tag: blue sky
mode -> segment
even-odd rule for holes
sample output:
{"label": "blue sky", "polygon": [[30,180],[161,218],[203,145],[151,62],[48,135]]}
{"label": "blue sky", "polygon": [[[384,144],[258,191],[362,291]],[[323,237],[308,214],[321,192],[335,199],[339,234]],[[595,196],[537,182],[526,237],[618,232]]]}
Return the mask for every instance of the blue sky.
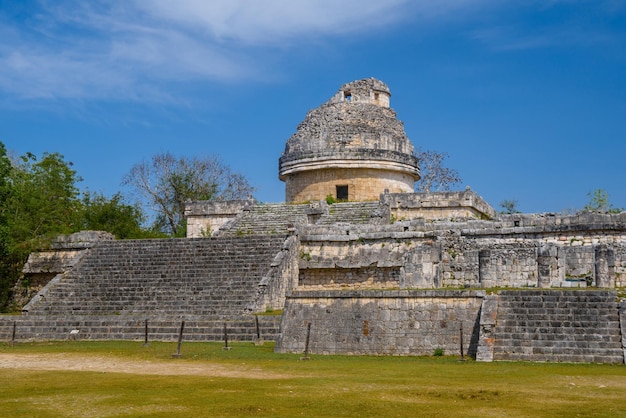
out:
{"label": "blue sky", "polygon": [[459,190],[469,185],[499,211],[502,200],[516,200],[523,212],[560,212],[584,207],[592,190],[604,188],[615,206],[626,208],[626,2],[615,0],[540,0],[536,1],[442,0],[393,0],[374,2],[355,0],[180,0],[74,1],[64,0],[22,1],[0,0],[0,139],[13,154],[61,152],[84,180],[78,186],[110,195],[123,189],[120,182],[132,165],[164,151],[186,156],[217,155],[234,170],[243,173],[257,189],[256,198],[264,202],[284,201],[284,184],[278,180],[277,164],[285,143],[307,112],[328,100],[343,83],[372,76],[382,80],[392,89],[391,103],[415,146],[450,154],[445,164],[458,170],[463,180]]}

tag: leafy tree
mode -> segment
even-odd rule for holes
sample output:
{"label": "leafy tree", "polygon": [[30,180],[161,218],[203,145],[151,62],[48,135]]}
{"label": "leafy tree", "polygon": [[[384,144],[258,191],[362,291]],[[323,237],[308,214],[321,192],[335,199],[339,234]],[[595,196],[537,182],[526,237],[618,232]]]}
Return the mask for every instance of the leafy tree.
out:
{"label": "leafy tree", "polygon": [[500,203],[500,207],[503,209],[500,213],[507,214],[511,214],[520,213],[520,212],[517,207],[518,207],[518,201],[516,200],[505,200]]}
{"label": "leafy tree", "polygon": [[63,156],[57,153],[45,153],[39,162],[34,155],[29,153],[13,165],[11,174],[12,190],[9,199],[5,202],[10,230],[10,238],[14,245],[24,247],[29,250],[38,246],[47,239],[62,233],[68,233],[76,231],[80,223],[80,208],[79,191],[75,184],[81,180],[71,167],[71,163],[64,161]]}
{"label": "leafy tree", "polygon": [[137,198],[155,214],[154,227],[175,236],[184,236],[185,232],[184,213],[185,203],[190,200],[224,200],[248,198],[254,190],[243,175],[231,172],[230,168],[214,156],[199,158],[176,157],[169,153],[155,154],[150,161],[144,161],[133,166],[123,180],[123,184],[130,186],[134,191]]}
{"label": "leafy tree", "polygon": [[416,191],[420,192],[441,191],[446,191],[450,190],[452,186],[458,184],[462,181],[457,170],[449,168],[443,166],[443,162],[448,156],[448,154],[429,150],[422,150],[417,147],[413,154],[418,158],[420,166],[420,171],[421,177],[416,186]]}
{"label": "leafy tree", "polygon": [[7,155],[5,145],[0,141],[0,308],[4,307],[9,297],[9,290],[13,283],[15,276],[13,266],[13,260],[10,249],[11,247],[9,235],[9,228],[7,212],[4,206],[9,198],[11,193],[11,163]]}
{"label": "leafy tree", "polygon": [[93,230],[106,231],[114,234],[117,239],[145,238],[151,235],[141,227],[145,217],[139,206],[127,204],[124,200],[123,196],[119,193],[114,194],[110,199],[101,194],[88,192],[84,192],[82,200],[83,210],[81,230]]}
{"label": "leafy tree", "polygon": [[588,193],[589,201],[584,207],[583,211],[599,212],[618,213],[622,212],[624,210],[621,208],[617,208],[613,206],[609,199],[608,192],[602,189],[598,189]]}
{"label": "leafy tree", "polygon": [[80,224],[81,206],[76,185],[80,179],[71,167],[71,163],[64,161],[63,156],[57,153],[44,153],[40,161],[31,152],[13,161],[7,157],[4,145],[0,142],[0,250],[2,257],[0,261],[0,309],[5,310],[9,299],[11,286],[17,282],[22,268],[30,252],[45,246],[49,240],[62,233],[75,232]]}

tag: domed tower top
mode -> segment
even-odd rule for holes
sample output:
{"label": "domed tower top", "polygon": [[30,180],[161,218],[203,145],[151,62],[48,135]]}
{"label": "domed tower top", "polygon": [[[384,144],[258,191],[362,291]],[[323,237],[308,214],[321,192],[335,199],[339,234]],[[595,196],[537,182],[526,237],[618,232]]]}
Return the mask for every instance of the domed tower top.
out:
{"label": "domed tower top", "polygon": [[358,80],[342,85],[339,91],[327,103],[336,103],[344,101],[347,101],[355,103],[368,103],[383,107],[389,108],[390,104],[390,98],[391,94],[387,85],[381,81],[373,78]]}
{"label": "domed tower top", "polygon": [[413,183],[420,178],[417,159],[413,154],[413,146],[407,137],[402,122],[397,119],[395,111],[389,108],[390,91],[386,84],[373,78],[345,83],[328,102],[309,112],[286,143],[285,149],[279,161],[279,178],[286,182],[286,201],[293,202],[325,199],[329,195],[337,199],[354,201],[375,200],[386,191],[393,193],[413,193]]}

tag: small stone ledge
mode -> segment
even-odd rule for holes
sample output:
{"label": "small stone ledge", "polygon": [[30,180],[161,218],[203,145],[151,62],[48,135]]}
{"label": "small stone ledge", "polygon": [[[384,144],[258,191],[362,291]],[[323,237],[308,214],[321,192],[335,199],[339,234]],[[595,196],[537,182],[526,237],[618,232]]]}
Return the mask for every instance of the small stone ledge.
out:
{"label": "small stone ledge", "polygon": [[534,289],[530,288],[528,289],[503,289],[496,292],[500,295],[519,295],[542,296],[552,296],[575,295],[577,294],[589,297],[613,297],[617,300],[617,292],[612,290],[603,290],[595,289],[591,290],[583,288],[579,289],[561,289],[557,288],[541,289]]}
{"label": "small stone ledge", "polygon": [[[370,232],[360,232],[350,227],[346,234],[342,235],[338,233],[324,234],[304,234],[300,235],[301,241],[306,242],[322,241],[331,242],[351,242],[365,240],[396,239],[420,239],[430,237],[433,235],[420,231],[392,231]],[[328,231],[332,233],[336,231]]]}
{"label": "small stone ledge", "polygon": [[332,298],[336,299],[357,298],[484,298],[487,293],[483,290],[471,290],[443,289],[421,290],[416,289],[414,290],[296,290],[288,297],[292,299],[317,298]]}

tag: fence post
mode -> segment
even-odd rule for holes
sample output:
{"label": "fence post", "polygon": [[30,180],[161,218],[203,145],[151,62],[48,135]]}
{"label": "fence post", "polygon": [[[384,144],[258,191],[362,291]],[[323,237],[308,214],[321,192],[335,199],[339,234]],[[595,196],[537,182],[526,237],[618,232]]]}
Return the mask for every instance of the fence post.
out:
{"label": "fence post", "polygon": [[305,347],[304,356],[299,359],[301,360],[310,360],[309,353],[310,334],[311,330],[311,322],[307,322],[307,331],[305,343]]}
{"label": "fence post", "polygon": [[256,338],[254,342],[254,343],[256,346],[260,346],[264,344],[264,342],[262,338],[261,338],[259,321],[258,316],[259,315],[255,315],[256,334]]}
{"label": "fence post", "polygon": [[148,331],[148,319],[145,319],[144,339],[144,343],[143,346],[145,347],[149,346]]}
{"label": "fence post", "polygon": [[224,322],[223,329],[225,345],[223,348],[223,350],[228,351],[232,348],[228,346],[228,339],[227,324],[228,323]]}
{"label": "fence post", "polygon": [[180,350],[182,342],[183,336],[183,334],[185,323],[184,319],[181,323],[177,346],[177,350],[175,354],[172,354],[172,357],[176,358],[180,358],[181,357]]}
{"label": "fence post", "polygon": [[16,331],[17,323],[15,320],[13,323],[12,336],[11,341],[11,345],[12,347],[15,343],[16,339]]}
{"label": "fence post", "polygon": [[460,357],[459,361],[465,361],[464,354],[463,332],[463,324],[461,321],[460,326]]}

